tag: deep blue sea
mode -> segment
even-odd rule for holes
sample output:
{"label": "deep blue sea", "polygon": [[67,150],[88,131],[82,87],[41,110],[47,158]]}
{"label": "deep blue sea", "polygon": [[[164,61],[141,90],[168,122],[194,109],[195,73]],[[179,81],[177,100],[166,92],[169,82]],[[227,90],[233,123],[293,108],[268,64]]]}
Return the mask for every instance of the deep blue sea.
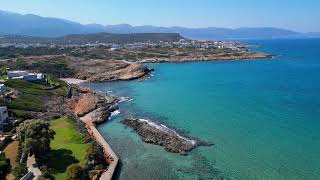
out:
{"label": "deep blue sea", "polygon": [[[275,54],[276,58],[264,60],[221,61],[177,64],[150,64],[155,70],[151,79],[140,81],[121,82],[85,85],[103,92],[112,91],[114,95],[132,97],[133,101],[120,104],[121,114],[98,128],[121,159],[120,179],[147,179],[216,179],[220,178],[249,180],[254,179],[300,179],[320,179],[320,39],[284,39],[282,40],[251,40],[247,42],[257,46],[253,50]],[[144,143],[132,130],[118,122],[125,116],[133,116],[158,121],[184,134],[215,143],[213,147],[200,147],[195,149],[187,156],[182,156],[166,152],[163,147]]]}

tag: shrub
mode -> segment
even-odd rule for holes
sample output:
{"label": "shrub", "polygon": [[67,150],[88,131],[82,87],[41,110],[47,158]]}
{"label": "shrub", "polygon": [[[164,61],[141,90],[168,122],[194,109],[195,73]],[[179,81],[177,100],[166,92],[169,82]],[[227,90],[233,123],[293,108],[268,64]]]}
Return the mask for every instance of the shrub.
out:
{"label": "shrub", "polygon": [[82,167],[77,164],[74,164],[70,165],[67,169],[67,175],[66,179],[69,180],[80,180],[82,178],[83,174],[84,171]]}
{"label": "shrub", "polygon": [[18,163],[13,172],[14,172],[14,175],[16,179],[20,179],[22,177],[28,172],[27,167],[25,163]]}
{"label": "shrub", "polygon": [[0,154],[0,178],[1,180],[4,179],[5,175],[7,174],[10,169],[10,162],[8,158],[7,160],[4,154]]}
{"label": "shrub", "polygon": [[[2,141],[0,141],[0,149],[3,149],[11,140],[11,139],[7,137]],[[0,160],[1,162],[1,158]]]}
{"label": "shrub", "polygon": [[37,179],[40,180],[54,180],[55,179],[53,175],[51,175],[49,170],[48,170],[47,166],[44,166],[40,167],[42,175],[41,173],[41,176]]}
{"label": "shrub", "polygon": [[20,118],[24,120],[31,119],[35,117],[31,114],[31,112],[23,110],[15,109],[9,109],[9,110],[14,116],[15,117]]}
{"label": "shrub", "polygon": [[88,160],[86,165],[86,169],[91,170],[98,170],[105,169],[108,165],[105,160],[104,157],[104,155],[102,147],[95,143],[89,147],[87,154],[87,158]]}

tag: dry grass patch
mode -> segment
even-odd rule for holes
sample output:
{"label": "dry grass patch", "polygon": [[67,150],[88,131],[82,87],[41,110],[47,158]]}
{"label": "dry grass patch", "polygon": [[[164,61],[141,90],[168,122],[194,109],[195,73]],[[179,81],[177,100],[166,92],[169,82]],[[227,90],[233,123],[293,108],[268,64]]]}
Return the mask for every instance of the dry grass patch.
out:
{"label": "dry grass patch", "polygon": [[[4,150],[4,152],[6,156],[6,158],[10,159],[11,170],[15,168],[17,164],[16,159],[17,158],[18,146],[19,142],[18,141],[14,141],[8,145]],[[7,175],[6,179],[9,180],[14,180],[15,178],[12,172],[11,173]]]}

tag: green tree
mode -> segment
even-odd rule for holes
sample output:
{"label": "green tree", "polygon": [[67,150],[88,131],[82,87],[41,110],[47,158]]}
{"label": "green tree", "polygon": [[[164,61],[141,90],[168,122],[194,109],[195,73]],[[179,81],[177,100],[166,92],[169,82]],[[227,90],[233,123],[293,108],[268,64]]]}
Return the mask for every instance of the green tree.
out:
{"label": "green tree", "polygon": [[4,179],[4,178],[8,172],[10,168],[10,166],[9,159],[6,159],[5,155],[4,154],[0,154],[0,180]]}
{"label": "green tree", "polygon": [[50,130],[50,125],[48,122],[41,120],[29,120],[20,124],[18,128],[17,127],[17,132],[20,148],[22,152],[22,155],[21,160],[25,159],[27,155],[35,155],[36,159],[41,161],[46,159],[48,155],[50,152],[50,142],[54,137],[55,132],[51,129]]}
{"label": "green tree", "polygon": [[77,164],[73,164],[69,166],[68,165],[67,171],[67,175],[66,179],[69,180],[81,180],[83,176],[84,172],[83,168]]}

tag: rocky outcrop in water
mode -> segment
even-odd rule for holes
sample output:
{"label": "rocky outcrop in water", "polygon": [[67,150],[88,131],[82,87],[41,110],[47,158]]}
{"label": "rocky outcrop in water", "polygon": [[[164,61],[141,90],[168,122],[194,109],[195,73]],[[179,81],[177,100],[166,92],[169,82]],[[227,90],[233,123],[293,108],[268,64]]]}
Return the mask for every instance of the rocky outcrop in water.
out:
{"label": "rocky outcrop in water", "polygon": [[126,119],[122,121],[122,123],[133,129],[141,138],[144,142],[158,145],[163,146],[164,146],[167,151],[175,153],[185,154],[193,149],[198,146],[209,146],[214,145],[200,140],[193,139],[190,139],[182,136],[172,129],[168,128],[164,125],[153,122],[146,120],[140,119],[136,119],[130,118],[132,119]]}

